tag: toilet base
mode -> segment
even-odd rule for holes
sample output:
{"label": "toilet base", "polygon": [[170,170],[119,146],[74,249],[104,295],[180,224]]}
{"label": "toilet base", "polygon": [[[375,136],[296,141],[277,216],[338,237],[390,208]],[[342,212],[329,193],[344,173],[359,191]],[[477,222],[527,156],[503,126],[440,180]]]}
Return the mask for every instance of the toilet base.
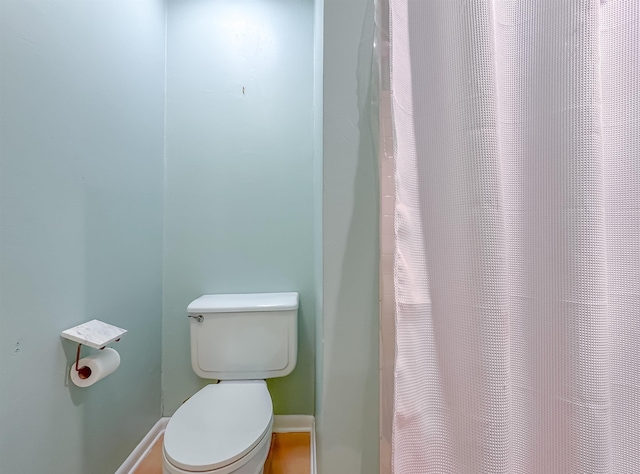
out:
{"label": "toilet base", "polygon": [[184,470],[173,465],[167,459],[163,448],[163,474],[264,474],[264,467],[270,448],[272,436],[272,432],[273,420],[271,425],[261,441],[248,453],[245,456],[231,464],[218,469],[206,471],[190,471]]}
{"label": "toilet base", "polygon": [[[213,472],[217,472],[215,471],[207,471],[203,473],[198,473],[187,471],[168,471],[166,467],[163,464],[163,469],[162,473],[165,474],[172,474],[175,472],[185,473],[194,474],[207,474]],[[261,469],[254,474],[264,474],[264,465]]]}

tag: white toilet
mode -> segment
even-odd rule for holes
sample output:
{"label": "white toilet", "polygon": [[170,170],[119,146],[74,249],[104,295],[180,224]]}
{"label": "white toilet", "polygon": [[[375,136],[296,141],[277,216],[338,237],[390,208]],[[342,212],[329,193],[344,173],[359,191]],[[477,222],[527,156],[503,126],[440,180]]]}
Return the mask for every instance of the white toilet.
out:
{"label": "white toilet", "polygon": [[163,474],[261,474],[270,447],[273,422],[273,408],[271,398],[264,379],[285,376],[293,371],[297,358],[297,329],[298,293],[279,293],[224,295],[204,295],[189,305],[192,368],[200,377],[222,381],[206,386],[185,402],[170,419],[164,435],[163,452]]}

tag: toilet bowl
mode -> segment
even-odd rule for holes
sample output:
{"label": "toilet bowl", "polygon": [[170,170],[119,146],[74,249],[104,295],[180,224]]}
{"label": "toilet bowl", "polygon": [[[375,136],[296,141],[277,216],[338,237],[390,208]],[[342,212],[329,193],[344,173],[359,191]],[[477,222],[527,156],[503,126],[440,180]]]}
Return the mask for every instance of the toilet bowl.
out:
{"label": "toilet bowl", "polygon": [[169,421],[164,435],[163,452],[163,474],[261,474],[270,447],[273,421],[273,410],[270,396],[264,381],[236,381],[207,385],[181,406]]}
{"label": "toilet bowl", "polygon": [[294,292],[233,295],[205,295],[193,301],[187,308],[190,327],[191,364],[194,372],[202,378],[222,381],[206,386],[185,402],[170,419],[165,431],[163,446],[163,474],[261,474],[270,448],[273,422],[273,404],[264,378],[285,377],[295,369],[297,358],[297,318],[299,295]]}

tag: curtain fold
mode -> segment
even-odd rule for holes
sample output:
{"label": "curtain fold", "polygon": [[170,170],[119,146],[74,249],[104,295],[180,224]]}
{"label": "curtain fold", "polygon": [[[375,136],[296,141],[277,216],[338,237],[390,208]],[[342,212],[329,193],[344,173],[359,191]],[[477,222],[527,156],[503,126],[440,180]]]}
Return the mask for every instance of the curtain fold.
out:
{"label": "curtain fold", "polygon": [[391,44],[391,98],[395,136],[396,186],[395,234],[396,351],[392,465],[395,473],[640,473],[640,137],[640,1],[586,0],[390,0]]}

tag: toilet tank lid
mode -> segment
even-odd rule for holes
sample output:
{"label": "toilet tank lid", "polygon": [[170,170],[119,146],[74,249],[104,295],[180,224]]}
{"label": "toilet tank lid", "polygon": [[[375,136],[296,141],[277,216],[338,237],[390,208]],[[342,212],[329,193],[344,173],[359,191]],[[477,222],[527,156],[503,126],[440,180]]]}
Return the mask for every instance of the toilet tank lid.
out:
{"label": "toilet tank lid", "polygon": [[294,310],[298,308],[299,302],[299,296],[297,292],[286,292],[282,293],[265,293],[243,294],[225,294],[205,295],[198,298],[189,304],[187,310],[189,314],[196,314],[226,312],[236,312],[273,311]]}

